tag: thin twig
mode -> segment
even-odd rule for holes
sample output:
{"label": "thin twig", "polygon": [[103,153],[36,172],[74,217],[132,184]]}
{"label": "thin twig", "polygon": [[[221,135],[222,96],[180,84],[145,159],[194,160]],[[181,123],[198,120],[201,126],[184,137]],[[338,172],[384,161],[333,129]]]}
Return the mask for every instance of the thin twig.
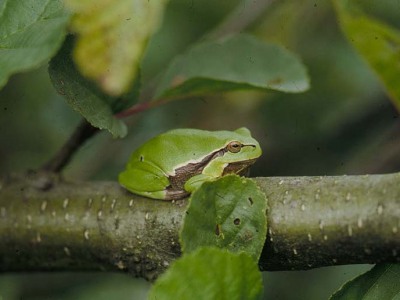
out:
{"label": "thin twig", "polygon": [[161,102],[160,101],[154,102],[146,101],[144,102],[138,103],[132,106],[125,110],[115,114],[114,116],[117,118],[124,118],[132,115],[146,110],[150,108],[157,107],[155,106],[161,105]]}
{"label": "thin twig", "polygon": [[204,37],[207,39],[219,39],[223,37],[231,34],[240,32],[252,24],[265,12],[267,7],[271,5],[275,0],[245,0],[244,3],[240,4],[226,17],[224,21],[211,32]]}
{"label": "thin twig", "polygon": [[58,173],[65,167],[70,160],[73,155],[80,146],[87,140],[97,133],[99,129],[94,127],[84,119],[83,119],[67,142],[66,142],[56,154],[55,156],[42,166],[41,170]]}

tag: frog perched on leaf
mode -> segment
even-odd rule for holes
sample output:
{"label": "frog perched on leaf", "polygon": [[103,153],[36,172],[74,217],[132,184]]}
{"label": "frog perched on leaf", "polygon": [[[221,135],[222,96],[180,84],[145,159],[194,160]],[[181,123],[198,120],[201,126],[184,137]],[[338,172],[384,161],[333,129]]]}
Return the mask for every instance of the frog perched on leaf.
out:
{"label": "frog perched on leaf", "polygon": [[175,129],[159,135],[150,140],[133,152],[125,170],[119,174],[119,183],[133,193],[156,199],[169,200],[181,199],[187,196],[205,182],[215,180],[227,174],[234,174],[245,175],[250,167],[262,153],[259,143],[252,137],[250,131],[243,127],[233,131],[209,131],[194,129]]}

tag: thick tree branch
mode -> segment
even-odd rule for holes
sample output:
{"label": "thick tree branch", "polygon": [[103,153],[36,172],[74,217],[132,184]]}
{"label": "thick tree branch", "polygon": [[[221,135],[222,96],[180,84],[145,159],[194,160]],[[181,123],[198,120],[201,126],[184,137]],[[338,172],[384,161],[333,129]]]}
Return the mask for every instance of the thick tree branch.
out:
{"label": "thick tree branch", "polygon": [[[119,270],[128,271],[137,276],[153,279],[163,271],[180,253],[178,234],[185,213],[186,201],[174,202],[149,200],[127,193],[114,182],[59,182],[43,185],[39,175],[4,180],[0,185],[0,271],[79,270]],[[256,178],[257,182],[268,198],[269,204],[268,218],[269,222],[269,232],[260,263],[262,270],[294,270],[341,264],[388,262],[400,261],[400,173],[386,175],[318,177]]]}
{"label": "thick tree branch", "polygon": [[389,262],[400,262],[400,173],[395,174],[354,176],[267,178],[257,180],[262,189],[266,194],[269,200],[268,226],[269,230],[267,239],[260,262],[262,268],[268,270],[291,270],[305,269],[333,265],[370,263]]}

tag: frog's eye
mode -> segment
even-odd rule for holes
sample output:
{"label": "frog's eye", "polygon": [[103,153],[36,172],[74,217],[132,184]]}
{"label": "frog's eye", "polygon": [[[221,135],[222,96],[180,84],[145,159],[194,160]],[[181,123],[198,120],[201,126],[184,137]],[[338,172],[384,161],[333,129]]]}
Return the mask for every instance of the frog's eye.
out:
{"label": "frog's eye", "polygon": [[228,147],[226,147],[229,152],[236,153],[240,151],[243,146],[244,145],[237,141],[233,141],[231,142],[226,146]]}

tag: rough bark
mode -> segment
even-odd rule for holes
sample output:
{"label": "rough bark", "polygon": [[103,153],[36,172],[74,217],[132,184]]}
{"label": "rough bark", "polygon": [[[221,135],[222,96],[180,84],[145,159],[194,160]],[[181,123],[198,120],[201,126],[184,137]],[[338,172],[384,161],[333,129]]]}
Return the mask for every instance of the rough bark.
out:
{"label": "rough bark", "polygon": [[[26,176],[5,179],[0,184],[0,271],[76,270],[122,270],[151,280],[163,272],[180,253],[178,234],[185,213],[186,201],[171,202],[151,200],[133,195],[125,191],[115,182],[66,182],[44,174],[31,174]],[[269,207],[268,213],[269,231],[260,263],[261,270],[300,270],[330,265],[387,262],[399,262],[400,254],[400,173],[386,175],[318,177],[255,178],[258,184],[267,196]]]}

